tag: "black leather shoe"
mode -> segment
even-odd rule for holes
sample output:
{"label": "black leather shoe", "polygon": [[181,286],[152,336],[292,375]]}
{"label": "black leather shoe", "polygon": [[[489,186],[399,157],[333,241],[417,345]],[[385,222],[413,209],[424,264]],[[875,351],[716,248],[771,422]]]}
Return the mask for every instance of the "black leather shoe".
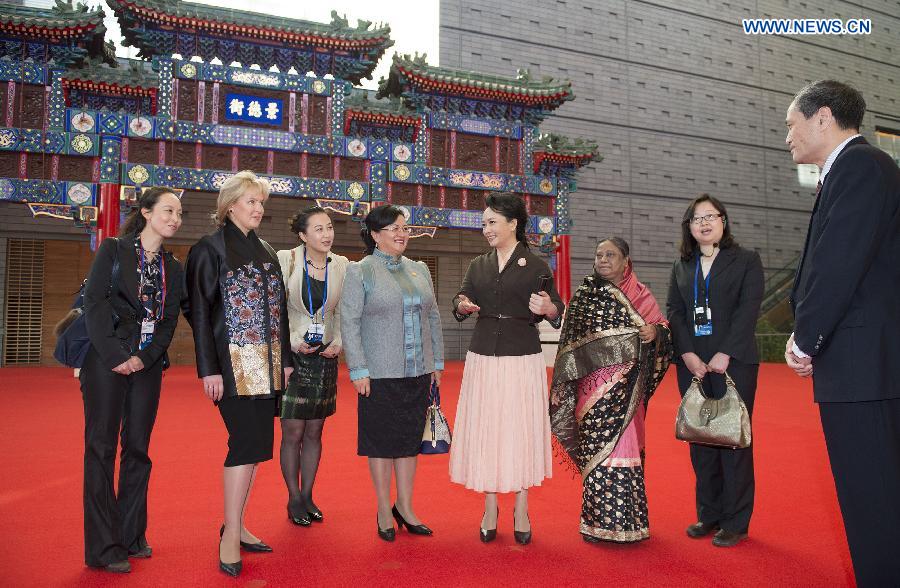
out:
{"label": "black leather shoe", "polygon": [[398,524],[398,528],[401,529],[405,526],[408,532],[416,535],[429,536],[433,535],[433,531],[424,524],[414,525],[407,522],[394,505],[392,508],[392,514]]}
{"label": "black leather shoe", "polygon": [[589,535],[585,534],[582,534],[582,538],[584,542],[594,544],[601,543],[602,540],[596,537]]}
{"label": "black leather shoe", "polygon": [[269,553],[273,551],[272,547],[271,547],[262,541],[255,543],[248,543],[240,540],[240,545],[243,550],[250,552],[265,553]]}
{"label": "black leather shoe", "polygon": [[[242,567],[242,562],[240,559],[236,562],[230,563],[226,563],[219,559],[219,569],[223,572],[232,577],[237,577],[241,573]],[[224,530],[224,525],[220,533],[220,547],[221,545],[221,537]]]}
{"label": "black leather shoe", "polygon": [[300,501],[289,501],[287,506],[288,518],[293,524],[306,527],[311,525],[310,515]]}
{"label": "black leather shoe", "polygon": [[686,528],[686,534],[692,538],[702,538],[720,529],[718,523],[710,523],[698,522]]}
{"label": "black leather shoe", "polygon": [[129,573],[131,570],[131,564],[126,560],[117,562],[113,562],[99,568],[103,571],[111,573]]}
{"label": "black leather shoe", "polygon": [[307,509],[307,514],[310,521],[317,522],[323,522],[323,513],[316,506],[311,510]]}
{"label": "black leather shoe", "polygon": [[[482,528],[479,529],[479,537],[482,543],[488,543],[496,539],[497,533],[497,529],[495,525],[495,528],[489,530]],[[499,505],[497,511],[497,517],[499,520]]]}
{"label": "black leather shoe", "polygon": [[[521,545],[526,545],[530,543],[532,538],[532,533],[531,529],[525,532],[520,532],[515,530],[515,516],[514,519],[514,535],[515,541]],[[530,524],[530,517],[529,519],[529,526]]]}
{"label": "black leather shoe", "polygon": [[242,570],[242,563],[240,560],[234,563],[226,563],[219,560],[219,566],[220,570],[225,573],[232,577],[238,577]]}
{"label": "black leather shoe", "polygon": [[734,533],[721,528],[715,535],[712,540],[712,545],[719,547],[732,547],[748,537],[746,533]]}
{"label": "black leather shoe", "polygon": [[[271,552],[274,550],[265,543],[261,541],[257,543],[248,543],[240,540],[240,547],[246,551],[250,552],[267,553]],[[224,533],[224,524],[220,529],[220,539]]]}
{"label": "black leather shoe", "polygon": [[396,536],[396,532],[393,525],[388,529],[381,529],[378,518],[376,514],[376,524],[378,536],[383,540],[390,542],[394,541]]}
{"label": "black leather shoe", "polygon": [[138,550],[133,552],[129,552],[128,557],[131,558],[150,558],[152,554],[152,549],[150,545],[145,545]]}

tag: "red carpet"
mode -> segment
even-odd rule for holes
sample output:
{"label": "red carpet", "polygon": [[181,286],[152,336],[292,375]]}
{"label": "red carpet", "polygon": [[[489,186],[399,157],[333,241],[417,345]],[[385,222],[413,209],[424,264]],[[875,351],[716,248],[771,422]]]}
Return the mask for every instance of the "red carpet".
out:
{"label": "red carpet", "polygon": [[[221,520],[221,466],[225,452],[225,431],[218,414],[202,394],[192,368],[175,368],[167,375],[151,449],[154,465],[151,481],[149,539],[155,551],[150,560],[132,560],[133,570],[129,576],[113,576],[84,567],[81,505],[83,422],[80,392],[70,370],[59,368],[0,368],[3,433],[0,444],[0,523],[4,544],[0,550],[0,576],[5,586],[92,586],[96,585],[185,586],[389,585],[394,586],[523,585],[702,586],[852,586],[851,566],[810,383],[798,379],[783,365],[765,365],[761,372],[754,422],[757,498],[749,539],[736,548],[723,550],[685,536],[684,528],[694,521],[692,474],[686,446],[673,438],[673,423],[678,398],[672,371],[651,403],[648,418],[647,480],[652,539],[635,545],[585,545],[577,532],[581,485],[562,467],[555,468],[554,478],[530,493],[534,543],[524,548],[512,541],[512,496],[501,496],[499,537],[493,544],[482,545],[477,536],[483,505],[482,497],[449,482],[446,456],[420,457],[415,500],[418,515],[437,532],[433,538],[412,537],[402,531],[393,545],[376,538],[374,496],[364,458],[356,457],[356,398],[342,370],[337,414],[326,422],[323,459],[315,494],[326,520],[309,528],[293,527],[285,517],[286,496],[276,459],[261,466],[248,511],[247,527],[275,548],[275,554],[244,554],[244,574],[235,582],[217,571],[217,533]],[[452,422],[462,365],[450,365],[442,391],[446,413]]]}

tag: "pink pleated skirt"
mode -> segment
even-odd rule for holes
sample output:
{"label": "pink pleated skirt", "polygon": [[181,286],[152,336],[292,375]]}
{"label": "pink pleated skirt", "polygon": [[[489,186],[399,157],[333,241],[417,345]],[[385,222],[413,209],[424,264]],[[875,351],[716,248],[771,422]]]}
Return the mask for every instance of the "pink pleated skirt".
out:
{"label": "pink pleated skirt", "polygon": [[540,485],[543,479],[552,476],[552,454],[549,416],[547,374],[542,353],[520,356],[486,356],[467,352],[450,453],[450,480],[480,492],[514,492]]}

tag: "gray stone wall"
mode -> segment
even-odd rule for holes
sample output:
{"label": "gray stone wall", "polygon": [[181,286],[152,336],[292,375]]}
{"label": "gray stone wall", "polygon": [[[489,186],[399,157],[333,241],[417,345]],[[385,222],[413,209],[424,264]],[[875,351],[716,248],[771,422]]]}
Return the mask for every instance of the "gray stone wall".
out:
{"label": "gray stone wall", "polygon": [[[542,126],[542,130],[595,139],[605,160],[582,171],[572,203],[572,274],[575,285],[590,271],[595,240],[617,234],[629,240],[638,275],[664,303],[671,265],[680,237],[680,219],[689,200],[705,191],[721,199],[728,207],[733,232],[741,244],[759,251],[769,274],[790,263],[803,246],[814,189],[802,187],[784,142],[784,115],[794,93],[808,81],[831,76],[855,84],[863,93],[870,107],[862,131],[871,140],[875,127],[900,128],[900,8],[895,0],[831,1],[764,0],[748,5],[724,0],[687,0],[677,3],[625,0],[442,0],[440,19],[440,66],[514,76],[517,68],[529,68],[532,74],[571,79],[576,99],[562,106]],[[873,34],[856,38],[829,36],[778,37],[744,35],[740,19],[753,18],[871,18]]]}

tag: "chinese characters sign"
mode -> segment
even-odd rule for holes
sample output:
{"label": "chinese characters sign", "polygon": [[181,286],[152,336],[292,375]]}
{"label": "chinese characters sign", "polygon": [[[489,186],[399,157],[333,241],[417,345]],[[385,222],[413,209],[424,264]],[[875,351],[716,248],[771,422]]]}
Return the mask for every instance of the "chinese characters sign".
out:
{"label": "chinese characters sign", "polygon": [[267,124],[280,126],[282,122],[283,101],[279,99],[256,97],[242,94],[228,93],[226,99],[225,120]]}

